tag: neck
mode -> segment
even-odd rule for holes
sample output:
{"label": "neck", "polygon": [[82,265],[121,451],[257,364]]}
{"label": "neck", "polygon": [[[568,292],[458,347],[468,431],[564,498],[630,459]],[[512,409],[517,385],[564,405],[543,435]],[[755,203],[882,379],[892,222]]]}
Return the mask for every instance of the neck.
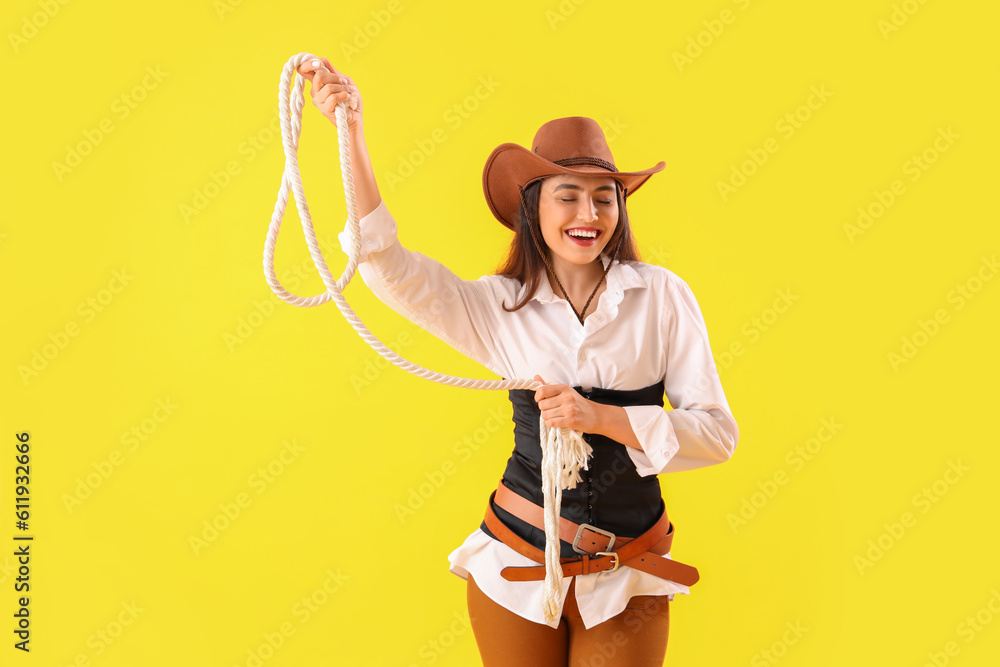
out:
{"label": "neck", "polygon": [[576,309],[582,308],[585,300],[589,297],[604,275],[604,265],[600,259],[586,265],[575,264],[563,261],[557,256],[553,256],[551,260],[552,268],[558,278],[558,282],[549,275],[548,277],[550,285],[554,293],[560,296],[564,296],[559,284],[567,291],[570,299]]}
{"label": "neck", "polygon": [[[590,293],[604,273],[604,266],[600,259],[586,265],[573,264],[562,260],[555,255],[552,259],[552,268],[564,288],[571,293],[583,292]],[[554,290],[559,293],[558,287],[553,283]]]}

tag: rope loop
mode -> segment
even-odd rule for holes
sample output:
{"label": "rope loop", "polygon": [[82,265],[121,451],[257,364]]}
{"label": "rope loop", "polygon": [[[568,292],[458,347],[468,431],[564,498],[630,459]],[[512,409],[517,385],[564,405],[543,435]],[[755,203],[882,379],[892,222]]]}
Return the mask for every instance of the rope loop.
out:
{"label": "rope loop", "polygon": [[[297,158],[304,98],[304,79],[296,70],[303,62],[317,60],[316,56],[303,52],[290,58],[284,66],[279,85],[279,114],[285,162],[281,183],[265,242],[263,265],[265,278],[273,293],[287,303],[300,307],[315,307],[332,300],[360,337],[390,363],[418,377],[449,386],[483,390],[538,389],[543,383],[524,379],[492,380],[472,379],[447,375],[424,368],[405,359],[384,345],[363,323],[346,301],[343,292],[355,274],[361,252],[361,236],[351,161],[346,108],[355,103],[354,99],[337,104],[335,111],[342,176],[348,214],[347,225],[351,240],[351,248],[345,268],[339,279],[334,281],[316,238],[304,191]],[[546,540],[545,549],[546,572],[543,610],[548,620],[556,620],[562,596],[562,575],[559,559],[559,522],[562,489],[573,489],[580,480],[579,470],[586,467],[592,449],[578,431],[565,428],[550,428],[540,416],[540,438],[543,451],[542,469]],[[281,285],[274,270],[274,254],[281,223],[288,203],[289,191],[293,197],[301,222],[309,253],[326,289],[323,293],[308,297],[292,294]]]}

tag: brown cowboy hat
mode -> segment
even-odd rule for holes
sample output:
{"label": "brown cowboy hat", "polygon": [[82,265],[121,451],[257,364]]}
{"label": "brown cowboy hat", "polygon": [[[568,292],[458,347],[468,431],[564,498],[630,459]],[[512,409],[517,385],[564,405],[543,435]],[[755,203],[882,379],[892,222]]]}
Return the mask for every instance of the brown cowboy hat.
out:
{"label": "brown cowboy hat", "polygon": [[603,132],[596,120],[584,117],[568,117],[550,121],[541,126],[534,138],[531,151],[515,143],[504,143],[497,147],[487,159],[483,174],[483,184],[486,200],[495,217],[508,228],[515,229],[519,205],[519,186],[524,187],[542,177],[560,174],[570,174],[582,176],[609,175],[621,184],[625,197],[633,193],[653,174],[662,170],[666,164],[662,161],[650,168],[640,171],[622,172],[617,169]]}

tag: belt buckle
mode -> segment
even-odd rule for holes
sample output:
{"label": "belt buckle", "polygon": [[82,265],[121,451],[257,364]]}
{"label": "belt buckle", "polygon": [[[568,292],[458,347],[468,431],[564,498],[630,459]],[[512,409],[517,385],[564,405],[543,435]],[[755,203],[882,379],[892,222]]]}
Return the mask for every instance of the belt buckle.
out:
{"label": "belt buckle", "polygon": [[606,571],[612,572],[618,570],[620,562],[618,554],[615,552],[599,552],[595,555],[600,556],[612,556],[614,560],[612,568]]}
{"label": "belt buckle", "polygon": [[[605,555],[611,553],[609,550],[613,548],[616,538],[614,534],[609,531],[598,528],[589,524],[584,523],[579,525],[577,533],[572,545],[575,552],[588,555],[594,555],[594,552],[587,551],[582,549],[578,546],[579,542],[582,538],[584,529],[587,529],[593,532],[607,537],[609,541],[605,551],[597,552],[597,555]],[[617,569],[617,561],[615,566]]]}

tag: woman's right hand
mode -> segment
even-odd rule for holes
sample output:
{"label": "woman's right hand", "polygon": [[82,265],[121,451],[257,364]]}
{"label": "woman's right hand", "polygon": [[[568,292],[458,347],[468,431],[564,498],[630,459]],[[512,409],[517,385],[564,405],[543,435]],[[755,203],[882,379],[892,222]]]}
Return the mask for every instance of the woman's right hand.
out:
{"label": "woman's right hand", "polygon": [[321,61],[313,60],[308,60],[299,65],[297,69],[299,74],[311,82],[311,93],[313,104],[336,126],[337,125],[335,110],[336,105],[351,98],[356,99],[356,108],[352,109],[349,103],[346,111],[349,131],[357,130],[362,124],[362,100],[359,92],[352,79],[336,70],[326,57],[321,58],[322,64],[329,72],[317,71]]}

